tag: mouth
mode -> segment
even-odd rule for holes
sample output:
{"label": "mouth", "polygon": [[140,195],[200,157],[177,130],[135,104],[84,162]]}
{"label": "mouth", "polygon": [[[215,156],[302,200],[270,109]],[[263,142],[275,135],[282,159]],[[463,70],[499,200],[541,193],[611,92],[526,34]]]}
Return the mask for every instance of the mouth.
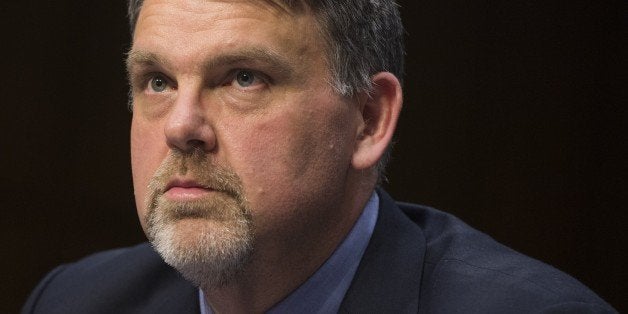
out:
{"label": "mouth", "polygon": [[164,197],[174,201],[192,201],[206,196],[210,193],[215,191],[217,191],[209,187],[198,183],[192,180],[175,179],[168,183],[164,191]]}

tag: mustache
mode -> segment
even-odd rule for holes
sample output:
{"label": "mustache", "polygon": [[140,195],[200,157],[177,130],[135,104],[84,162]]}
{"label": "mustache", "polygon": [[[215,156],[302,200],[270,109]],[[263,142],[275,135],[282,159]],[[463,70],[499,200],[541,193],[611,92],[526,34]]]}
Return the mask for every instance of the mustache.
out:
{"label": "mustache", "polygon": [[149,200],[148,204],[151,209],[156,207],[158,198],[165,193],[169,183],[175,176],[184,176],[198,184],[204,188],[222,192],[233,198],[240,204],[244,204],[245,202],[241,179],[234,171],[227,167],[216,165],[211,155],[205,153],[199,149],[195,149],[189,152],[184,152],[176,150],[172,150],[156,171],[149,183],[148,188],[150,192],[148,196]]}

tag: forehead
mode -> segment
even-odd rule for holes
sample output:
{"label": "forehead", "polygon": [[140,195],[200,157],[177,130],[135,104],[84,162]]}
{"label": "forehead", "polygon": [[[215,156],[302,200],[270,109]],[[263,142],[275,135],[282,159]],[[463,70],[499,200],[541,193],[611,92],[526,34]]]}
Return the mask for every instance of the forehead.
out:
{"label": "forehead", "polygon": [[218,7],[238,7],[242,8],[247,7],[267,13],[272,12],[278,17],[282,16],[284,17],[311,14],[309,7],[303,0],[145,0],[140,2],[135,19],[135,25],[151,8],[169,6],[168,10],[174,12],[178,9],[182,11],[186,11],[190,13],[194,13],[200,11],[203,6],[214,4]]}
{"label": "forehead", "polygon": [[266,55],[282,56],[293,59],[295,66],[297,58],[326,59],[321,47],[317,29],[311,15],[305,14],[298,14],[278,5],[283,2],[275,0],[148,0],[143,3],[136,25],[131,52],[148,52],[169,60],[171,64],[190,68],[197,65],[205,59],[219,55],[224,55],[244,49],[249,50],[266,51]]}
{"label": "forehead", "polygon": [[265,0],[248,1],[244,0],[219,1],[215,0],[147,0],[142,7],[137,22],[132,47],[127,60],[128,69],[130,74],[155,65],[173,75],[211,75],[210,69],[223,69],[237,67],[244,67],[264,71],[263,67],[267,66],[284,74],[289,73],[294,74],[293,78],[301,80],[313,75],[328,81],[331,75],[326,50],[326,44],[312,14],[296,13],[270,4]]}
{"label": "forehead", "polygon": [[[224,41],[231,42],[249,37],[261,36],[267,39],[286,37],[297,37],[295,33],[300,33],[299,41],[306,41],[318,36],[319,29],[313,15],[299,9],[295,1],[273,0],[146,0],[143,4],[138,17],[133,37],[134,45],[151,35],[155,39],[160,38],[171,42],[177,38],[187,40],[191,46],[199,40],[204,41],[219,38]],[[264,36],[272,33],[276,36]]]}

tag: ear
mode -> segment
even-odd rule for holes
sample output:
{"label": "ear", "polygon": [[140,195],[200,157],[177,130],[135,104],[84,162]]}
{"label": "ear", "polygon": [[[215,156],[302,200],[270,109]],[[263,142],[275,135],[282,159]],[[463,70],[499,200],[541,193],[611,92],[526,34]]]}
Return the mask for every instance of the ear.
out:
{"label": "ear", "polygon": [[373,89],[370,94],[360,98],[362,119],[363,126],[358,129],[358,133],[356,139],[355,149],[352,158],[352,165],[355,169],[364,170],[375,166],[386,151],[393,136],[402,106],[403,99],[401,86],[399,81],[393,74],[386,72],[380,72],[372,77]]}

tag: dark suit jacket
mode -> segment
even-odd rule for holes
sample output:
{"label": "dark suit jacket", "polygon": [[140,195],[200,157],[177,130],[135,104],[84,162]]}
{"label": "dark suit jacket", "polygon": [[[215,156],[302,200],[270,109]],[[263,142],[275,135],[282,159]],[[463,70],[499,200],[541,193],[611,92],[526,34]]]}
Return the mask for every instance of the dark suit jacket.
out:
{"label": "dark suit jacket", "polygon": [[[615,311],[595,294],[576,280],[547,265],[522,255],[496,242],[486,235],[471,228],[455,217],[431,208],[395,202],[383,191],[378,191],[380,198],[380,214],[372,237],[352,283],[341,305],[340,313],[566,313],[606,313]],[[60,266],[47,275],[35,289],[23,308],[22,313],[199,313],[198,290],[179,276],[177,272],[164,263],[147,243],[138,246],[99,253],[72,264]]]}

